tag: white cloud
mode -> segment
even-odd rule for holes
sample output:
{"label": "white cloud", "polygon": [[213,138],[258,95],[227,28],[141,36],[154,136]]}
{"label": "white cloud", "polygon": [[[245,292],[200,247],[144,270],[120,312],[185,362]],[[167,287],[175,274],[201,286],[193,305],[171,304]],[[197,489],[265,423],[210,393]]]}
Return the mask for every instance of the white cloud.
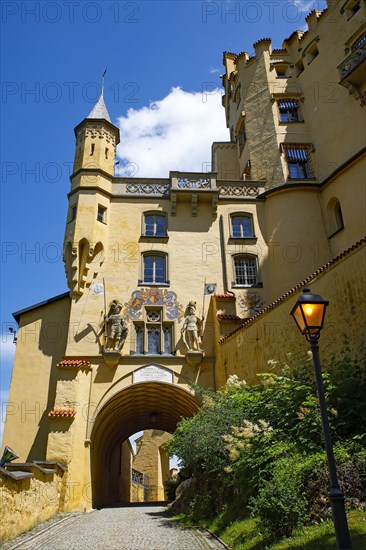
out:
{"label": "white cloud", "polygon": [[211,68],[210,71],[211,74],[219,73],[220,71],[220,69],[216,68]]}
{"label": "white cloud", "polygon": [[325,5],[325,1],[323,0],[292,0],[299,10],[303,12],[307,12],[312,10],[315,9],[320,10],[324,9]]}
{"label": "white cloud", "polygon": [[140,109],[130,109],[125,117],[120,117],[119,122],[121,134],[121,143],[118,148],[117,155],[121,159],[118,176],[151,177],[169,177],[169,171],[209,171],[209,164],[211,160],[211,146],[213,141],[228,141],[228,131],[226,127],[224,110],[221,104],[221,90],[211,83],[207,83],[207,93],[201,92],[186,92],[178,87],[173,88],[167,96]]}
{"label": "white cloud", "polygon": [[[0,393],[0,445],[2,441],[6,415],[6,409],[8,398],[8,390],[1,390]],[[2,453],[2,449],[0,446],[0,457],[1,459]]]}
{"label": "white cloud", "polygon": [[1,361],[13,361],[15,352],[15,345],[13,342],[13,335],[9,333],[2,333],[0,339],[0,353]]}
{"label": "white cloud", "polygon": [[13,335],[9,333],[2,333],[0,337],[0,352],[2,376],[1,377],[0,404],[0,443],[2,440],[6,409],[6,404],[8,400],[9,386],[11,373],[15,351],[16,346],[13,342]]}

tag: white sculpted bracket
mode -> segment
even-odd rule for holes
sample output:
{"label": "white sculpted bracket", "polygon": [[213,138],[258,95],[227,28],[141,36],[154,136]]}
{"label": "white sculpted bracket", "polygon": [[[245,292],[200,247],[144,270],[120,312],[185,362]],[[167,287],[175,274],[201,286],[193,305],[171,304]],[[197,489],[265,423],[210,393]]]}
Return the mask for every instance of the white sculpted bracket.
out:
{"label": "white sculpted bracket", "polygon": [[160,382],[173,383],[173,371],[155,364],[151,364],[138,369],[133,372],[133,384],[141,382]]}

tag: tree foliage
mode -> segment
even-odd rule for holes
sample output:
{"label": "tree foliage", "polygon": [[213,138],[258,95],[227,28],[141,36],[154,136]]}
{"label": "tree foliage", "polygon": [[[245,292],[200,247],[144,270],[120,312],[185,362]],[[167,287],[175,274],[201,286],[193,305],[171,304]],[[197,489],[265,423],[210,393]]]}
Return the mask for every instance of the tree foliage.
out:
{"label": "tree foliage", "polygon": [[[323,445],[322,427],[315,383],[310,363],[280,366],[272,362],[276,371],[260,375],[257,386],[249,386],[235,376],[231,376],[226,386],[217,392],[202,390],[202,407],[195,417],[182,420],[168,446],[169,453],[179,456],[183,465],[191,472],[196,481],[191,492],[190,512],[193,517],[213,516],[234,499],[241,503],[243,508],[250,506],[263,525],[278,536],[288,535],[300,521],[321,517],[329,508],[324,480],[327,480],[327,468]],[[336,446],[341,473],[353,468],[361,468],[366,459],[364,447],[366,436],[366,369],[364,363],[345,360],[332,366],[323,376],[332,435]],[[348,497],[361,501],[365,490],[365,477],[348,475]],[[281,503],[277,511],[273,510],[273,502]],[[279,521],[278,514],[284,519]]]}

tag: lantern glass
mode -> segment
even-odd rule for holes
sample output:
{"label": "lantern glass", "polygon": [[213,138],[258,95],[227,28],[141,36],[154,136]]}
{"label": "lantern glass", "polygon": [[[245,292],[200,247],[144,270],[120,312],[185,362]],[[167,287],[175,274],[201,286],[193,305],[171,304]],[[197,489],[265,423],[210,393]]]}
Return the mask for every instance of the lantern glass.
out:
{"label": "lantern glass", "polygon": [[326,307],[330,303],[321,297],[322,296],[312,294],[308,289],[304,289],[303,294],[300,296],[291,313],[302,334],[307,335],[318,335],[323,327]]}
{"label": "lantern glass", "polygon": [[302,312],[302,308],[300,304],[297,304],[297,307],[293,310],[292,314],[302,334],[304,334],[306,327],[305,319],[304,318]]}
{"label": "lantern glass", "polygon": [[301,308],[305,319],[307,332],[312,333],[316,333],[320,331],[323,326],[323,322],[325,311],[325,304],[314,304],[310,303],[308,304],[304,303],[306,304],[301,304]]}

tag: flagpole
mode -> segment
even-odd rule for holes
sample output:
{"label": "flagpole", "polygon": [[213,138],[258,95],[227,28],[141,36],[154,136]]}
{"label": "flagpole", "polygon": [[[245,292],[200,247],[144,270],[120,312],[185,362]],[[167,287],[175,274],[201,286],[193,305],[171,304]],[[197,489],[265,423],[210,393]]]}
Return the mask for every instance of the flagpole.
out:
{"label": "flagpole", "polygon": [[205,305],[205,292],[206,288],[205,290],[206,284],[206,278],[205,276],[204,283],[203,299],[202,316],[203,317],[204,317]]}
{"label": "flagpole", "polygon": [[108,339],[107,330],[107,319],[106,300],[106,295],[105,280],[103,277],[103,284],[104,302],[104,317],[105,341],[104,349],[106,348],[107,344],[107,337]]}

